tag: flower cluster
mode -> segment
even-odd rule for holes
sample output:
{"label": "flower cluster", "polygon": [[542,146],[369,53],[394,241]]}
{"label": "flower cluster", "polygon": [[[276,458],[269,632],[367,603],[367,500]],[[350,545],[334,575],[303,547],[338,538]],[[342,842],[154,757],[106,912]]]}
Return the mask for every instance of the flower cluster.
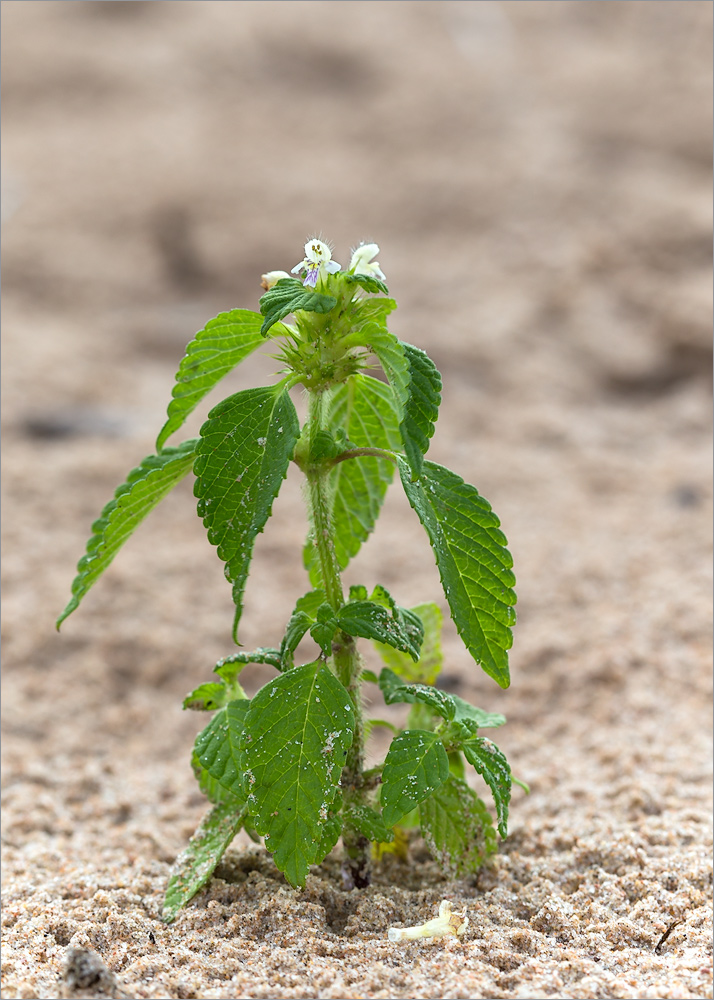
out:
{"label": "flower cluster", "polygon": [[[332,259],[332,248],[321,240],[315,238],[308,241],[304,246],[305,258],[291,269],[291,274],[301,274],[303,278],[303,286],[315,288],[319,278],[340,271],[341,265]],[[373,243],[367,244],[362,243],[353,251],[348,273],[353,274],[370,276],[385,280],[385,276],[375,258],[379,252],[379,246]],[[261,283],[263,288],[269,290],[281,279],[291,277],[287,272],[280,270],[263,273]]]}

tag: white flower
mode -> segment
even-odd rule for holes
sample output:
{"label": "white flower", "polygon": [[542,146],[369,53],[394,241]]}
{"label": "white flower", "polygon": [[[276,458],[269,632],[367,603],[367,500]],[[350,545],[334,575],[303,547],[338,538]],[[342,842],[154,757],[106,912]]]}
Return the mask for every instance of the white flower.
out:
{"label": "white flower", "polygon": [[376,244],[361,244],[358,248],[353,251],[349,269],[351,273],[376,277],[385,281],[385,276],[381,270],[378,262],[372,259],[379,253],[379,246]]}
{"label": "white flower", "polygon": [[415,940],[421,938],[438,938],[452,936],[460,937],[464,935],[469,923],[469,919],[466,915],[466,909],[459,913],[452,911],[452,905],[447,899],[440,904],[438,917],[421,925],[405,928],[398,928],[392,927],[388,929],[388,940],[393,941]]}
{"label": "white flower", "polygon": [[303,282],[303,286],[315,287],[319,276],[326,274],[332,274],[340,270],[341,265],[332,259],[330,247],[319,239],[312,239],[305,244],[305,259],[292,268],[292,273],[297,273],[304,270],[306,272]]}
{"label": "white flower", "polygon": [[279,280],[286,278],[290,278],[290,276],[286,271],[280,270],[274,270],[261,275],[261,285],[265,290],[269,290],[275,286]]}

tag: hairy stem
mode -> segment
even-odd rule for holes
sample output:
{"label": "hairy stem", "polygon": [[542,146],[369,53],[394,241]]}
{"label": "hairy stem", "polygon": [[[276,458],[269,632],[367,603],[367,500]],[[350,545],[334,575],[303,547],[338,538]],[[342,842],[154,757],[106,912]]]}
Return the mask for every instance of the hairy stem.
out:
{"label": "hairy stem", "polygon": [[[365,734],[359,682],[361,662],[354,638],[341,631],[335,637],[332,648],[333,665],[337,676],[347,690],[354,710],[355,724],[354,738],[343,767],[341,782],[344,801],[362,801],[364,790],[363,770]],[[334,528],[331,517],[329,492],[327,480],[330,470],[312,464],[308,459],[306,474],[308,482],[310,511],[324,588],[328,602],[337,611],[345,602],[335,549]],[[370,842],[350,824],[345,822],[342,833],[344,851],[343,876],[346,888],[362,888],[370,884]],[[320,392],[309,392],[308,436],[311,447],[315,436],[322,428],[324,417],[324,394]]]}

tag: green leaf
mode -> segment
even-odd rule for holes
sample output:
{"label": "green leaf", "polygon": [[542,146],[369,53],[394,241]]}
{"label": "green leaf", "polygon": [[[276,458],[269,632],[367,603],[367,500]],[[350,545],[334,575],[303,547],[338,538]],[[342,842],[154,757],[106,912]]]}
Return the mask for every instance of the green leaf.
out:
{"label": "green leaf", "polygon": [[227,656],[219,660],[214,669],[214,673],[218,674],[227,685],[234,683],[239,675],[247,664],[268,664],[280,670],[282,666],[279,650],[267,647],[260,647],[253,651],[239,652]]}
{"label": "green leaf", "polygon": [[288,622],[280,651],[281,660],[283,665],[282,669],[287,669],[293,666],[293,654],[303,637],[317,621],[318,610],[325,606],[329,609],[329,613],[332,614],[332,608],[327,604],[325,592],[321,589],[315,589],[302,596],[297,602],[294,610]]}
{"label": "green leaf", "polygon": [[109,565],[122,545],[141,522],[160,501],[190,470],[193,465],[197,443],[194,438],[176,447],[167,448],[158,454],[149,456],[130,472],[125,482],[118,487],[112,500],[102,509],[99,519],[92,524],[92,535],[87,543],[86,552],[77,565],[77,574],[72,584],[72,597],[56,623],[58,629],[63,621],[78,607],[83,597]]}
{"label": "green leaf", "polygon": [[386,317],[398,307],[395,299],[380,297],[373,298],[364,298],[354,301],[351,307],[354,327],[361,328],[367,321],[377,322],[380,326],[386,326]]}
{"label": "green leaf", "polygon": [[197,736],[194,747],[195,765],[204,770],[221,791],[242,805],[246,802],[243,787],[243,776],[241,772],[239,746],[250,702],[245,699],[231,702],[217,713],[207,727]]}
{"label": "green leaf", "polygon": [[187,847],[177,858],[170,877],[162,911],[162,921],[171,923],[180,909],[208,882],[221,858],[242,825],[243,812],[235,810],[233,803],[222,803],[213,807],[202,820]]}
{"label": "green leaf", "polygon": [[184,699],[182,705],[184,710],[188,709],[196,711],[214,711],[224,707],[230,697],[229,691],[223,682],[206,682],[193,690]]}
{"label": "green leaf", "polygon": [[438,606],[431,602],[412,607],[410,611],[420,619],[424,628],[424,637],[418,662],[414,663],[410,656],[382,643],[375,642],[375,646],[386,665],[404,681],[418,683],[433,684],[441,671],[443,664],[443,657],[441,645],[441,635],[443,616]]}
{"label": "green leaf", "polygon": [[289,314],[301,310],[324,314],[332,310],[338,301],[335,297],[319,293],[306,288],[300,280],[291,278],[283,278],[278,281],[276,285],[262,296],[259,302],[260,310],[264,318],[260,332],[265,337],[272,326]]}
{"label": "green leaf", "polygon": [[451,697],[455,706],[454,721],[459,724],[463,732],[472,735],[480,728],[493,728],[505,725],[506,717],[499,713],[490,713],[470,704],[453,693]]}
{"label": "green leaf", "polygon": [[[332,518],[336,533],[335,552],[340,569],[344,569],[356,554],[373,529],[394,472],[394,465],[390,460],[371,456],[361,456],[338,463],[330,474],[328,482],[332,497]],[[385,383],[366,375],[355,375],[334,391],[330,398],[325,422],[334,429],[341,427],[354,447],[372,447],[394,452],[401,444],[392,390]],[[318,556],[314,545],[309,538],[304,551],[304,560],[314,586],[320,585],[321,579]]]}
{"label": "green leaf", "polygon": [[332,608],[328,603],[324,603],[317,611],[317,620],[310,628],[310,633],[313,638],[320,646],[325,656],[329,656],[332,649],[332,641],[338,626],[337,621]]}
{"label": "green leaf", "polygon": [[372,276],[361,274],[351,274],[342,272],[341,275],[343,281],[348,284],[357,284],[366,291],[373,294],[380,293],[386,295],[390,294],[388,288],[384,282]]}
{"label": "green leaf", "polygon": [[354,727],[354,711],[347,691],[326,666],[318,661],[288,670],[270,682],[255,695],[247,716],[242,744],[245,787],[256,830],[266,838],[266,848],[273,853],[275,863],[293,886],[303,885],[309,866],[322,860],[324,847],[332,837],[334,823],[330,816],[347,752],[352,742]]}
{"label": "green leaf", "polygon": [[381,801],[384,822],[391,827],[423,800],[433,793],[449,776],[449,764],[447,754],[438,736],[425,730],[406,730],[394,738],[386,757],[382,774]]}
{"label": "green leaf", "polygon": [[433,435],[441,401],[441,391],[442,383],[440,374],[433,362],[425,352],[409,344],[401,342],[409,370],[408,396],[400,429],[405,452],[415,480],[421,475],[423,467],[423,458],[429,447],[430,439]]}
{"label": "green leaf", "polygon": [[497,518],[487,501],[475,489],[454,473],[435,463],[425,462],[423,474],[417,482],[411,482],[410,467],[403,458],[398,457],[400,476],[410,504],[417,513],[431,541],[445,594],[457,629],[468,650],[485,672],[504,688],[510,684],[507,652],[512,643],[511,625],[515,622],[512,560]]}
{"label": "green leaf", "polygon": [[343,819],[352,825],[364,836],[372,842],[381,843],[390,843],[393,839],[393,832],[385,823],[381,816],[373,809],[363,804],[349,803],[343,810]]}
{"label": "green leaf", "polygon": [[404,420],[409,400],[410,368],[402,342],[384,327],[376,323],[368,323],[363,329],[364,339],[378,359],[386,375],[394,394],[395,406],[400,424]]}
{"label": "green leaf", "polygon": [[175,383],[167,412],[168,418],[158,437],[156,447],[159,452],[166,441],[184,422],[186,418],[215,385],[263,342],[260,330],[262,319],[259,314],[248,310],[235,309],[212,318],[186,347],[186,353],[175,376]]}
{"label": "green leaf", "polygon": [[467,760],[485,780],[491,790],[497,812],[499,834],[505,839],[507,835],[508,813],[512,784],[511,769],[503,752],[489,739],[477,737],[462,744],[462,750]]}
{"label": "green leaf", "polygon": [[455,707],[453,696],[430,685],[414,684],[406,684],[388,668],[384,668],[380,673],[379,682],[386,704],[419,702],[430,707],[436,714],[449,721],[453,719],[455,714]]}
{"label": "green leaf", "polygon": [[236,606],[233,633],[236,642],[244,591],[256,536],[263,530],[283,480],[299,433],[298,418],[288,392],[279,385],[246,390],[230,396],[212,410],[202,428],[194,470],[196,477],[194,493],[199,500],[198,511],[208,532],[208,540],[217,547],[219,556],[225,563],[225,575],[233,587],[233,599]]}
{"label": "green leaf", "polygon": [[343,801],[339,789],[328,809],[326,818],[321,828],[316,848],[316,857],[321,860],[325,858],[336,845],[342,832],[342,820],[339,812]]}
{"label": "green leaf", "polygon": [[463,877],[477,871],[489,855],[493,854],[497,847],[496,836],[490,815],[484,804],[467,784],[451,774],[446,781],[429,797],[422,802],[419,807],[421,831],[428,848],[444,872],[452,878]]}
{"label": "green leaf", "polygon": [[423,634],[420,620],[402,608],[396,608],[391,612],[381,605],[371,601],[353,601],[344,605],[337,613],[337,626],[351,636],[359,636],[380,641],[408,653],[414,660],[418,659]]}

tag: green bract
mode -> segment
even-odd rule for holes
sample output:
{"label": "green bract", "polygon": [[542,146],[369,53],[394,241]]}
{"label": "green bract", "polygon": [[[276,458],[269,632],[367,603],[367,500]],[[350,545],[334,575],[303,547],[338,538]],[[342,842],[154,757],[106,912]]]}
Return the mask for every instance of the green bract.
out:
{"label": "green bract", "polygon": [[[438,418],[442,385],[438,369],[424,351],[395,337],[386,324],[396,304],[388,295],[373,243],[354,251],[349,271],[340,271],[328,245],[317,239],[307,242],[299,280],[279,272],[266,273],[259,313],[235,308],[209,321],[189,344],[179,369],[156,451],[130,473],[97,519],[58,626],[77,607],[134,529],[183,476],[193,470],[197,510],[232,587],[236,643],[255,539],[267,522],[291,463],[305,476],[309,535],[303,554],[310,588],[297,599],[279,647],[229,653],[184,700],[183,708],[212,713],[192,750],[191,763],[200,787],[212,805],[171,875],[163,915],[169,921],[204,886],[239,828],[261,838],[291,885],[304,885],[310,866],[320,863],[342,837],[346,887],[368,885],[373,844],[389,844],[403,826],[419,824],[426,843],[445,872],[457,877],[475,871],[496,848],[496,829],[505,838],[513,777],[503,752],[479,731],[504,724],[504,716],[482,710],[435,685],[444,663],[441,642],[442,608],[446,606],[472,659],[504,689],[509,684],[508,653],[515,619],[512,562],[500,524],[489,503],[457,474],[425,458]],[[404,608],[381,585],[342,587],[341,574],[373,530],[395,470],[432,547],[443,586],[444,602]],[[239,391],[211,408],[197,438],[169,448],[165,443],[217,382],[267,339],[284,368],[276,384]],[[386,705],[409,706],[405,729],[392,720],[365,718],[363,683],[376,682]],[[394,734],[383,764],[365,770],[365,741],[376,726]],[[249,664],[271,665],[276,675],[248,701],[238,677]],[[379,675],[364,669],[356,639],[371,640],[385,664]],[[291,393],[306,389],[309,415],[301,427]],[[469,780],[483,781],[493,800],[496,824]]]}

